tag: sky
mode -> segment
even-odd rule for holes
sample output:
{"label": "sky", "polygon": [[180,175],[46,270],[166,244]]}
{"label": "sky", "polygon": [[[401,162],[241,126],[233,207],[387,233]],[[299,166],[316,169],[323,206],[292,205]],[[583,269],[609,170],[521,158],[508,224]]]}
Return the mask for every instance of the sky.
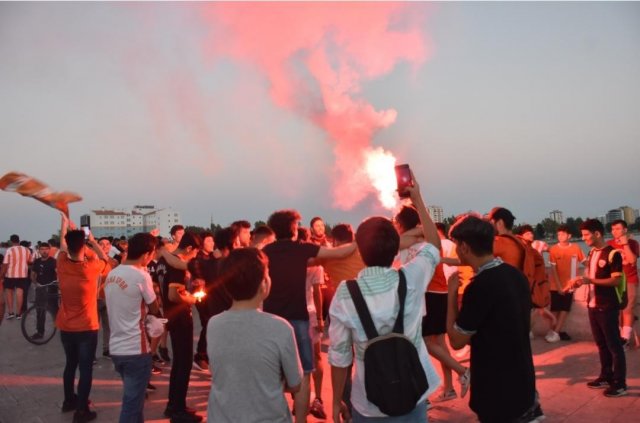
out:
{"label": "sky", "polygon": [[[471,210],[486,212],[498,204],[512,210],[519,223],[537,223],[557,208],[567,216],[597,217],[618,206],[640,207],[638,160],[640,145],[640,3],[529,2],[361,3],[350,4],[328,3],[0,3],[0,175],[13,170],[35,176],[56,190],[77,192],[84,200],[70,205],[72,219],[98,208],[129,208],[141,203],[180,210],[185,225],[228,224],[236,219],[266,220],[273,211],[286,208],[299,209],[305,225],[316,214],[330,223],[347,222],[356,225],[367,216],[392,214],[382,205],[364,169],[369,154],[390,154],[413,169],[426,203],[442,206],[447,216]],[[14,193],[0,192],[0,240],[15,232],[32,241],[47,239],[59,229],[59,215],[54,209]]]}

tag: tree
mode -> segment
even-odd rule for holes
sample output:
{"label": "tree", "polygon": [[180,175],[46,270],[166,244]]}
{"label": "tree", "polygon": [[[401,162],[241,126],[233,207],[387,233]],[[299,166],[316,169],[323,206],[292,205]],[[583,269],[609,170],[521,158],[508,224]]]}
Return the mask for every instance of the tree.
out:
{"label": "tree", "polygon": [[546,234],[543,226],[541,223],[537,223],[534,229],[534,235],[535,239],[544,239]]}
{"label": "tree", "polygon": [[215,234],[215,233],[223,228],[221,225],[211,222],[210,227],[210,231]]}
{"label": "tree", "polygon": [[559,223],[558,223],[550,218],[545,218],[540,224],[543,226],[545,234],[554,234],[556,233],[559,226]]}
{"label": "tree", "polygon": [[203,227],[195,226],[186,226],[185,229],[185,231],[187,231],[198,234],[201,234],[207,231],[207,229]]}
{"label": "tree", "polygon": [[260,226],[267,226],[266,222],[265,222],[261,220],[258,220],[254,222],[254,229]]}

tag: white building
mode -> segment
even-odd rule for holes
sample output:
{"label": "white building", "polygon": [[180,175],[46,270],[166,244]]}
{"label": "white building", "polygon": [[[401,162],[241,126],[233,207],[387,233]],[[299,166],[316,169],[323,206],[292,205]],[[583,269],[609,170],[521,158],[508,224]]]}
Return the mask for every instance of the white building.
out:
{"label": "white building", "polygon": [[560,210],[554,210],[549,213],[550,219],[559,224],[563,224],[564,223],[564,219],[563,214]]}
{"label": "white building", "polygon": [[154,206],[146,205],[135,205],[132,210],[120,209],[110,209],[102,208],[98,210],[91,210],[90,213],[81,217],[83,223],[88,220],[93,234],[96,238],[107,236],[119,237],[124,236],[128,238],[139,232],[148,232],[158,227],[161,236],[169,237],[171,227],[181,222],[181,217],[179,212],[175,211],[170,208],[158,209]]}
{"label": "white building", "polygon": [[613,209],[609,210],[606,214],[606,223],[608,224],[616,220],[619,220],[624,219],[624,212],[622,208],[616,208],[618,209]]}
{"label": "white building", "polygon": [[441,206],[430,205],[429,207],[428,205],[428,211],[432,219],[435,223],[439,223],[443,222],[444,218],[444,214],[443,209]]}

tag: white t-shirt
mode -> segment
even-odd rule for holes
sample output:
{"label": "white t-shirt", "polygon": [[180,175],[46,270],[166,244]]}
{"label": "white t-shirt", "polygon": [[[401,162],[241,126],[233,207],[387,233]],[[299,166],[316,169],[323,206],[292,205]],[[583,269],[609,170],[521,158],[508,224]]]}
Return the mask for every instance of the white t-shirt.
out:
{"label": "white t-shirt", "polygon": [[150,352],[144,322],[146,315],[146,304],[152,303],[156,299],[150,275],[145,270],[129,265],[120,265],[110,272],[106,279],[104,288],[110,328],[109,352],[113,355],[137,355]]}

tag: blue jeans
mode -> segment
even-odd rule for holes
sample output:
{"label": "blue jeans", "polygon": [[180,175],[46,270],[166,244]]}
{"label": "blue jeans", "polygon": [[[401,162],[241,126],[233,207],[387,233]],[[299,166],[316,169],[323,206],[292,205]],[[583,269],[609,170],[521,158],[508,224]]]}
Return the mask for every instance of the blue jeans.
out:
{"label": "blue jeans", "polygon": [[424,401],[415,406],[413,411],[405,415],[392,417],[391,416],[385,417],[367,417],[359,414],[354,407],[352,411],[352,419],[353,423],[364,423],[368,422],[383,423],[428,423],[426,402]]}
{"label": "blue jeans", "polygon": [[289,322],[293,327],[298,351],[304,374],[312,373],[314,369],[314,365],[312,341],[309,332],[309,321],[297,320],[289,320]]}
{"label": "blue jeans", "polygon": [[64,398],[66,402],[72,403],[75,397],[74,390],[74,386],[76,369],[79,369],[79,377],[77,391],[77,403],[76,410],[83,411],[88,409],[88,401],[92,383],[93,361],[97,344],[98,332],[96,329],[91,331],[74,332],[60,331],[61,338],[66,358],[66,363],[63,375]]}
{"label": "blue jeans", "polygon": [[123,381],[123,391],[122,406],[119,423],[144,423],[144,418],[143,413],[146,388],[151,376],[152,360],[151,354],[145,354],[120,356],[114,355],[111,356],[115,369],[120,375]]}

